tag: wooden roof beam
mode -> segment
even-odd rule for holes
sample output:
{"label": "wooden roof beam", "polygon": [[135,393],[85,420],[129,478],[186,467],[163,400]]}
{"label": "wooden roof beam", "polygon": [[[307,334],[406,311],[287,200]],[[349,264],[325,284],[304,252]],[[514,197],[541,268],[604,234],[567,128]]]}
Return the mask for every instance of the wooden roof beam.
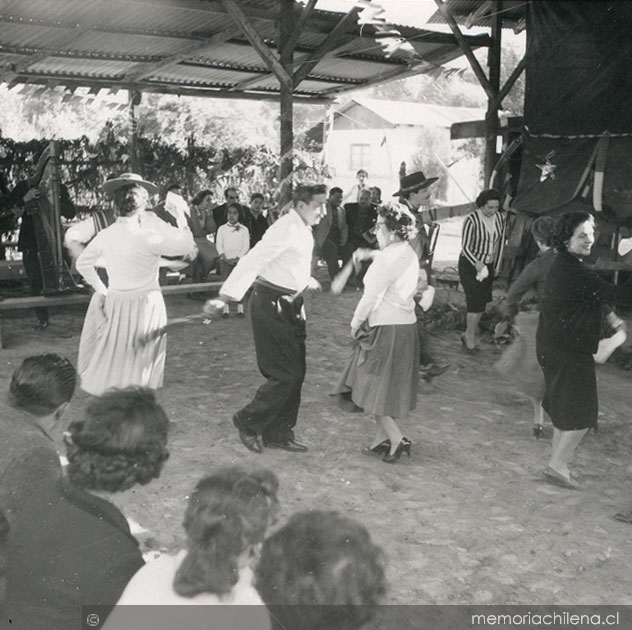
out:
{"label": "wooden roof beam", "polygon": [[526,56],[523,57],[512,72],[500,90],[495,98],[490,104],[493,108],[500,109],[502,102],[509,92],[526,66]]}
{"label": "wooden roof beam", "polygon": [[443,0],[434,0],[453,33],[458,43],[469,62],[479,82],[485,91],[489,99],[492,100],[496,98],[496,94],[490,82],[469,45],[465,40],[462,33],[447,3]]}
{"label": "wooden roof beam", "polygon": [[297,42],[314,10],[317,0],[308,0],[307,4],[301,11],[298,19],[294,25],[290,36],[284,47],[293,52]]}
{"label": "wooden roof beam", "polygon": [[281,83],[292,89],[293,85],[292,78],[280,62],[261,37],[248,18],[241,9],[235,0],[221,0],[222,4],[226,10],[241,29],[248,40],[264,62],[276,76]]}
{"label": "wooden roof beam", "polygon": [[175,54],[169,56],[160,61],[144,63],[125,74],[124,79],[132,82],[149,77],[157,71],[164,68],[177,64],[190,58],[192,54],[207,50],[240,34],[242,30],[238,27],[233,27],[222,31],[213,35],[203,42],[197,42],[186,47],[186,49]]}

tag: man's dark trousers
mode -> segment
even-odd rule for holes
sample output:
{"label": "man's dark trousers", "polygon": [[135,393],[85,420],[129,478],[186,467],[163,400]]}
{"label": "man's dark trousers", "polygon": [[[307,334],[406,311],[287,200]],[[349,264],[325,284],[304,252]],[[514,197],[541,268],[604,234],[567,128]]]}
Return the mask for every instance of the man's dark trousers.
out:
{"label": "man's dark trousers", "polygon": [[257,391],[253,400],[236,414],[240,427],[254,432],[262,436],[263,442],[282,442],[294,439],[293,428],[296,424],[301,398],[301,391],[306,371],[306,326],[302,296],[285,293],[257,283],[254,288],[250,301],[250,311],[258,368],[267,381]]}

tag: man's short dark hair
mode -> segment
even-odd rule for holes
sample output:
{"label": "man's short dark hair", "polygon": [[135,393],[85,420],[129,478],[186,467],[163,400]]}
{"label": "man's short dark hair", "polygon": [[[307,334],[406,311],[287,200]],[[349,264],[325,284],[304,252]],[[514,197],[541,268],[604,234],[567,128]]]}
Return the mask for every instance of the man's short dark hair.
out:
{"label": "man's short dark hair", "polygon": [[343,190],[339,187],[332,187],[329,191],[329,195],[330,197],[334,194],[343,194]]}
{"label": "man's short dark hair", "polygon": [[251,194],[250,200],[252,201],[256,199],[261,199],[263,202],[264,200],[264,196],[262,193],[258,192],[255,192]]}
{"label": "man's short dark hair", "polygon": [[9,388],[8,403],[14,407],[36,416],[44,416],[53,413],[61,404],[69,402],[73,396],[77,380],[76,370],[67,358],[50,352],[25,358],[20,366],[14,371]]}
{"label": "man's short dark hair", "polygon": [[328,192],[325,184],[297,184],[294,188],[292,198],[295,208],[299,202],[310,203],[315,195],[324,195]]}

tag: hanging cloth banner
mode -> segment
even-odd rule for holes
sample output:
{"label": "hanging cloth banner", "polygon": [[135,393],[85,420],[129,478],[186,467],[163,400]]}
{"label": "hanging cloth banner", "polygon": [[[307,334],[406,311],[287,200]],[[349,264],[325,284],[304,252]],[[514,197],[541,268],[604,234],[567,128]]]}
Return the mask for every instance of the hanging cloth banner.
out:
{"label": "hanging cloth banner", "polygon": [[632,2],[606,1],[557,0],[553,2],[532,2],[528,3],[527,22],[525,123],[531,135],[551,134],[559,137],[590,134],[600,136],[605,130],[611,134],[632,133],[632,108],[629,103],[632,92],[632,36]]}

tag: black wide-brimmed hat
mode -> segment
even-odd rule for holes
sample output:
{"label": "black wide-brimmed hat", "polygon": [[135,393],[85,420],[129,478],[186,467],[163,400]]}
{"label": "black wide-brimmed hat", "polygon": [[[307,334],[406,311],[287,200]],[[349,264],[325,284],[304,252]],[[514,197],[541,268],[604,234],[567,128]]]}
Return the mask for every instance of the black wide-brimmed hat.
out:
{"label": "black wide-brimmed hat", "polygon": [[425,178],[423,172],[419,171],[402,177],[400,181],[400,189],[392,195],[395,197],[401,196],[404,194],[414,192],[429,186],[439,179],[436,177]]}
{"label": "black wide-brimmed hat", "polygon": [[131,185],[137,185],[143,187],[151,194],[156,194],[158,191],[158,187],[154,184],[145,180],[139,175],[135,173],[128,172],[111,179],[106,180],[102,186],[105,193],[112,195],[115,191],[124,186]]}

